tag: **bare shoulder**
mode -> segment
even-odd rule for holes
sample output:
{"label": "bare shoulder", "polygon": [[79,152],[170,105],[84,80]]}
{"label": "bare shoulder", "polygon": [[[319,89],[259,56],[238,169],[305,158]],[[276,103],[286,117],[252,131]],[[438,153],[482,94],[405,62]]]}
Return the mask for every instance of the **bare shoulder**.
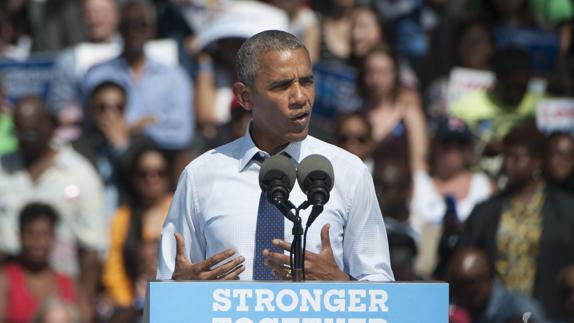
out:
{"label": "bare shoulder", "polygon": [[402,104],[406,104],[409,108],[415,108],[420,109],[421,99],[419,92],[417,90],[404,87],[400,89],[398,97],[398,101],[404,103]]}

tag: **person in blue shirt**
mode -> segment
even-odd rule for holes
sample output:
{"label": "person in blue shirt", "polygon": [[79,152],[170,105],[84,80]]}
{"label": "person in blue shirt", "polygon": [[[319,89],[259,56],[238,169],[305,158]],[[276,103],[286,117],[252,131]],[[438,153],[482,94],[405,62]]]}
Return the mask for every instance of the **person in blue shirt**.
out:
{"label": "person in blue shirt", "polygon": [[85,102],[95,86],[106,80],[114,81],[124,86],[128,94],[128,101],[125,113],[126,120],[130,127],[132,132],[142,131],[153,139],[165,151],[179,151],[188,147],[194,134],[194,113],[192,99],[192,84],[186,72],[180,67],[167,66],[146,56],[144,49],[145,43],[152,38],[155,32],[155,16],[152,8],[144,2],[130,2],[121,9],[120,30],[124,43],[124,47],[120,56],[96,65],[88,71],[82,82],[82,91]]}
{"label": "person in blue shirt", "polygon": [[[289,33],[271,30],[262,32],[247,40],[238,51],[236,65],[238,80],[233,86],[233,91],[242,108],[251,113],[251,122],[241,138],[207,152],[190,163],[181,175],[168,215],[163,225],[158,262],[158,279],[191,280],[240,279],[247,280],[290,279],[289,258],[283,251],[290,251],[291,227],[286,223],[270,223],[266,226],[259,226],[270,219],[269,208],[257,207],[266,203],[258,182],[262,159],[277,154],[287,154],[295,167],[311,154],[322,154],[333,164],[335,182],[324,211],[309,228],[304,266],[306,279],[340,281],[353,279],[375,281],[393,281],[394,277],[390,266],[388,242],[384,222],[377,200],[371,175],[366,165],[355,155],[308,135],[310,119],[315,96],[314,80],[309,54],[302,42]],[[296,206],[306,200],[306,196],[297,184],[291,192],[290,199]],[[260,231],[273,230],[273,238],[261,238]],[[305,224],[309,214],[302,212],[302,220]]]}

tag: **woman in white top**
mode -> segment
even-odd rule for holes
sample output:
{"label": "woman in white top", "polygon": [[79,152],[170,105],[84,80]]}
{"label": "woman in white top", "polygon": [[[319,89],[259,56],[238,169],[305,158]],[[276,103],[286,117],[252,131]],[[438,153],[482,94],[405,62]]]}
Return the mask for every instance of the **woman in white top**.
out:
{"label": "woman in white top", "polygon": [[414,170],[413,182],[414,186],[411,202],[411,223],[413,227],[420,235],[420,252],[417,267],[423,276],[430,274],[436,265],[438,244],[442,231],[442,222],[446,209],[445,196],[453,196],[456,201],[456,206],[459,223],[463,223],[470,214],[475,205],[491,196],[495,188],[494,183],[483,173],[470,171],[473,142],[471,132],[462,120],[452,117],[439,120],[436,125],[428,169],[424,167],[420,167]]}

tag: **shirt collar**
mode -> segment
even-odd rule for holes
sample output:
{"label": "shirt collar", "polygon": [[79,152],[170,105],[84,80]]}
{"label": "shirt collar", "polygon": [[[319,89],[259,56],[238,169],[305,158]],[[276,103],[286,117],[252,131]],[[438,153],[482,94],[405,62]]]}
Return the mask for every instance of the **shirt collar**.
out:
{"label": "shirt collar", "polygon": [[[241,140],[242,140],[239,162],[239,172],[243,171],[251,161],[255,155],[259,153],[265,155],[266,157],[270,156],[269,153],[263,151],[258,148],[253,141],[250,131],[251,126],[253,122],[250,121],[246,128],[245,132]],[[307,155],[305,152],[305,145],[306,139],[300,141],[290,143],[279,153],[283,152],[290,156],[297,164]]]}
{"label": "shirt collar", "polygon": [[[144,71],[149,73],[149,72],[153,73],[161,71],[162,67],[163,67],[161,63],[157,62],[151,58],[147,56],[145,56],[144,67]],[[118,63],[123,69],[128,70],[130,69],[130,66],[122,55],[121,55],[116,58]]]}

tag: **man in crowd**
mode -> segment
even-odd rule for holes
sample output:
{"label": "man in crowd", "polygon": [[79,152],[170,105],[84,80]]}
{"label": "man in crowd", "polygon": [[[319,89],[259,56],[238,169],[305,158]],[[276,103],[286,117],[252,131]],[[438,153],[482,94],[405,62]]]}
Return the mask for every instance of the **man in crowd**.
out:
{"label": "man in crowd", "polygon": [[91,299],[96,289],[99,263],[98,253],[105,250],[107,238],[104,223],[104,198],[103,188],[98,176],[86,160],[70,148],[58,147],[51,141],[55,123],[46,110],[42,101],[35,97],[28,97],[20,100],[14,111],[14,129],[20,150],[0,157],[0,257],[15,254],[19,251],[18,213],[23,206],[31,201],[44,201],[53,205],[62,218],[56,234],[56,242],[50,263],[56,271],[78,278],[80,296],[85,300]]}
{"label": "man in crowd", "polygon": [[125,86],[128,94],[128,101],[126,111],[126,120],[130,126],[132,131],[142,130],[152,138],[163,150],[172,151],[178,151],[184,149],[190,144],[194,130],[194,118],[192,100],[192,85],[184,70],[180,67],[172,67],[159,63],[145,55],[144,46],[147,41],[151,40],[155,32],[155,15],[152,7],[145,2],[130,2],[124,6],[121,12],[120,27],[120,32],[124,42],[124,48],[120,56],[92,67],[87,73],[82,84],[82,92],[86,101],[93,88],[105,80],[111,80]]}

